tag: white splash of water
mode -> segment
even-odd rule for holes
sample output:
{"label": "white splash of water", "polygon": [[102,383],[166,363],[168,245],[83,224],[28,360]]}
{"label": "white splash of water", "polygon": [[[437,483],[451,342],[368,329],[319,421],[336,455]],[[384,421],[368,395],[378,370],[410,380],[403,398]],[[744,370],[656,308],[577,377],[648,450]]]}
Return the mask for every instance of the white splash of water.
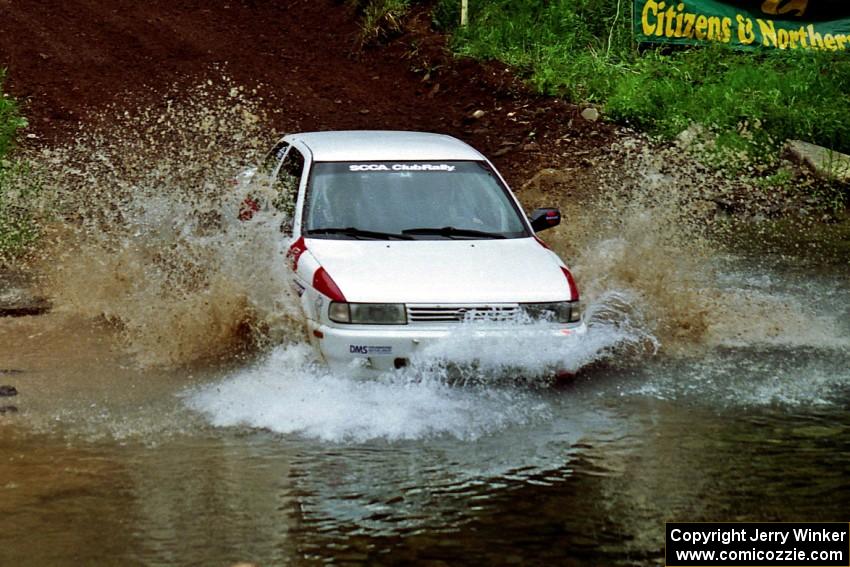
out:
{"label": "white splash of water", "polygon": [[646,321],[632,294],[612,291],[602,294],[590,304],[585,315],[589,330],[585,336],[564,336],[552,331],[545,322],[527,322],[513,326],[506,332],[498,332],[498,323],[463,324],[447,338],[424,348],[413,360],[414,365],[425,369],[428,374],[446,377],[449,367],[460,367],[465,382],[492,382],[501,376],[510,379],[520,376],[540,377],[562,373],[573,374],[592,363],[617,357],[622,359],[653,354],[658,350],[659,342],[649,331]]}
{"label": "white splash of water", "polygon": [[206,415],[214,426],[247,426],[287,434],[295,433],[328,441],[361,441],[380,438],[391,440],[414,439],[445,435],[463,439],[474,439],[489,432],[547,417],[547,407],[530,392],[502,388],[482,389],[455,388],[438,380],[412,380],[407,375],[387,376],[369,380],[360,380],[333,373],[318,363],[310,346],[302,343],[276,349],[264,362],[240,372],[222,382],[188,392],[185,400],[189,407]]}

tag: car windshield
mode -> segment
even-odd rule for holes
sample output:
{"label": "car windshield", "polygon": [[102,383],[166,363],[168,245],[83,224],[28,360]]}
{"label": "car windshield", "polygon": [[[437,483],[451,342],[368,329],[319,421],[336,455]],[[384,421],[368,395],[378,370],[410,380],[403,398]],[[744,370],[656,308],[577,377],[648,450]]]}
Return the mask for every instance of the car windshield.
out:
{"label": "car windshield", "polygon": [[305,235],[318,238],[367,239],[461,239],[516,238],[529,236],[520,212],[506,189],[486,163],[473,161],[428,162],[318,162],[313,165],[304,214],[303,231]]}

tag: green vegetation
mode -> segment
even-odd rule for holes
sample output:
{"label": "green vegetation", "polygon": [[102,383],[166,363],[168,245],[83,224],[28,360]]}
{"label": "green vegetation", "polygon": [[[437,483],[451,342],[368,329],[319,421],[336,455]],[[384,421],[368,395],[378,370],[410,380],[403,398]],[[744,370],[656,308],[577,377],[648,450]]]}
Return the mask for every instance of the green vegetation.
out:
{"label": "green vegetation", "polygon": [[18,130],[26,125],[25,121],[18,112],[16,103],[4,94],[2,89],[5,76],[4,70],[0,68],[0,160],[3,159],[11,148]]}
{"label": "green vegetation", "polygon": [[447,29],[454,29],[453,46],[459,53],[485,59],[497,59],[509,64],[525,75],[539,91],[549,94],[566,95],[572,100],[601,102],[614,87],[617,77],[628,70],[622,65],[628,58],[630,49],[627,16],[629,0],[624,0],[616,23],[616,0],[470,0],[470,25],[465,28],[454,28],[458,21],[459,1],[442,0],[435,11],[435,23]]}
{"label": "green vegetation", "polygon": [[27,204],[31,202],[37,193],[36,184],[26,182],[29,170],[25,163],[13,157],[11,153],[18,131],[26,125],[26,121],[20,115],[15,101],[2,94],[3,73],[0,69],[0,260],[19,251],[36,237],[37,231],[31,216],[31,211]]}
{"label": "green vegetation", "polygon": [[[609,117],[670,138],[697,122],[718,135],[717,144],[764,159],[777,154],[777,145],[789,138],[799,138],[844,152],[850,150],[850,56],[823,53],[743,52],[720,47],[680,50],[652,50],[639,53],[631,43],[630,0],[472,0],[470,26],[454,30],[452,46],[459,53],[483,59],[499,59],[518,69],[536,89],[547,94],[565,96],[574,101],[601,104]],[[442,0],[435,11],[435,23],[447,27],[455,25],[459,1]]]}
{"label": "green vegetation", "polygon": [[402,20],[410,5],[410,0],[350,0],[349,3],[360,16],[360,38],[361,44],[367,44],[397,34],[402,31]]}

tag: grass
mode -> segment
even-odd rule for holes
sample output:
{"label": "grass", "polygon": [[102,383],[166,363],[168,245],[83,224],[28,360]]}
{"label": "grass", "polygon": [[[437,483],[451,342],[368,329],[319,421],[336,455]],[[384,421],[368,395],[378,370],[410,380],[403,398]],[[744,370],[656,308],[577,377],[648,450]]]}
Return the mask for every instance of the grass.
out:
{"label": "grass", "polygon": [[613,118],[631,122],[669,137],[675,136],[693,122],[700,123],[719,133],[734,134],[727,142],[750,146],[759,153],[770,153],[787,139],[802,139],[841,151],[850,151],[850,114],[846,110],[850,105],[850,58],[817,53],[792,55],[781,53],[749,54],[715,48],[684,51],[666,55],[649,53],[637,59],[609,93],[606,107]]}
{"label": "grass", "polygon": [[[498,59],[512,66],[525,76],[536,89],[543,93],[562,95],[578,101],[601,101],[613,86],[612,82],[622,72],[618,67],[622,61],[620,49],[609,49],[607,18],[595,10],[600,7],[610,7],[607,0],[594,2],[575,0],[499,0],[488,2],[472,0],[470,4],[470,25],[465,28],[455,28],[452,45],[458,53],[484,59]],[[441,24],[455,21],[456,2],[444,0],[436,10],[436,20]],[[623,41],[616,32],[611,46]],[[612,23],[615,12],[611,12]]]}
{"label": "grass", "polygon": [[671,139],[695,122],[717,135],[717,144],[762,160],[774,159],[785,139],[798,138],[844,152],[850,150],[850,56],[837,54],[734,51],[726,48],[710,48],[638,51],[631,43],[630,1],[622,0],[618,11],[617,0],[470,0],[470,25],[462,29],[455,27],[459,1],[441,0],[433,11],[436,25],[453,31],[452,46],[457,53],[483,59],[497,59],[514,66],[538,92],[564,97],[576,103],[592,103],[602,106],[607,117]]}

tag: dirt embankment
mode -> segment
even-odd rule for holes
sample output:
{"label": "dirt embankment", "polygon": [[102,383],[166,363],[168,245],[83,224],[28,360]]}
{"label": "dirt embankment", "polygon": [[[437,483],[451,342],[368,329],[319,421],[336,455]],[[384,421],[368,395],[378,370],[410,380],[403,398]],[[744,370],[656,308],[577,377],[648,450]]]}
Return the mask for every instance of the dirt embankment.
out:
{"label": "dirt embankment", "polygon": [[80,0],[0,0],[0,64],[8,69],[7,88],[20,99],[31,124],[29,131],[43,140],[63,140],[75,126],[109,104],[155,103],[167,89],[226,74],[238,83],[255,88],[268,105],[281,110],[273,127],[280,131],[340,129],[400,129],[444,132],[460,137],[489,154],[516,186],[542,168],[576,164],[570,148],[603,145],[610,137],[608,125],[583,121],[576,108],[555,99],[536,96],[523,89],[504,67],[451,58],[444,49],[444,38],[430,31],[426,14],[415,15],[409,25],[411,32],[382,47],[359,49],[356,19],[344,3],[327,0],[235,0],[217,3],[194,0],[154,0],[147,2]]}

